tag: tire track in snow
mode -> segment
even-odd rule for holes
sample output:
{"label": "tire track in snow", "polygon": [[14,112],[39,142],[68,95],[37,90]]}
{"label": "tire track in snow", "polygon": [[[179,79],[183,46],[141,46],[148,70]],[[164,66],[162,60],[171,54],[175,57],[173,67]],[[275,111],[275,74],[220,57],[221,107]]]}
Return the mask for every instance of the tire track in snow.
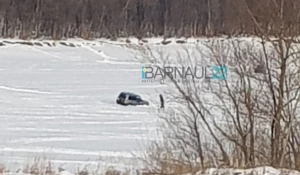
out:
{"label": "tire track in snow", "polygon": [[135,64],[139,65],[142,63],[136,62],[131,62],[117,61],[120,59],[112,57],[111,57],[106,54],[102,51],[98,51],[93,49],[92,48],[87,46],[83,46],[83,48],[84,48],[103,58],[104,59],[98,60],[95,62],[102,63],[117,64],[128,64],[132,65]]}
{"label": "tire track in snow", "polygon": [[50,95],[57,94],[57,93],[42,91],[36,90],[26,89],[20,88],[16,88],[5,86],[0,86],[0,89],[5,90],[19,92],[30,93],[37,94],[41,94]]}
{"label": "tire track in snow", "polygon": [[[20,148],[2,147],[4,148],[0,148],[0,151],[3,152],[17,152],[36,153],[51,153],[62,154],[79,155],[83,155],[100,156],[98,155],[109,157],[124,157],[131,158],[133,157],[132,153],[125,152],[109,151],[90,151],[73,149],[47,148],[31,148],[33,149],[27,148]],[[136,154],[141,153],[137,151]]]}
{"label": "tire track in snow", "polygon": [[26,47],[29,49],[43,54],[46,55],[50,56],[54,58],[62,59],[62,57],[60,56],[55,55],[47,52],[40,49],[38,49],[34,47],[30,46],[32,47]]}
{"label": "tire track in snow", "polygon": [[54,61],[60,60],[64,60],[69,61],[75,58],[79,58],[79,56],[67,56],[67,57],[65,56],[57,55],[50,53],[46,51],[44,51],[33,46],[29,46],[25,47],[36,52],[42,53],[42,54],[50,56],[54,58],[56,58],[56,60]]}
{"label": "tire track in snow", "polygon": [[147,141],[151,140],[155,140],[158,138],[151,137],[153,138],[146,136],[148,135],[128,134],[124,134],[104,135],[84,135],[87,133],[77,133],[76,136],[69,136],[53,137],[49,136],[45,137],[26,137],[19,139],[11,139],[8,143],[15,145],[24,145],[39,143],[43,143],[50,142],[54,143],[65,142],[71,143],[72,142],[78,142],[97,141],[103,141],[112,139],[116,139],[121,140],[121,139],[126,140],[136,140],[134,141],[141,140],[147,140]]}

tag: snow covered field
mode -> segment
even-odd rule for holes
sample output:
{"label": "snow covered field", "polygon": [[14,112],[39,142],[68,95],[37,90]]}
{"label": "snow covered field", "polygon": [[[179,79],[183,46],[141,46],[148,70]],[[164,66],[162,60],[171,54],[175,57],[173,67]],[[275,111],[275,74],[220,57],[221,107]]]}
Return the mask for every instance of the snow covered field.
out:
{"label": "snow covered field", "polygon": [[[12,171],[23,165],[33,164],[32,160],[36,157],[48,159],[57,166],[61,166],[72,172],[77,171],[73,168],[89,165],[94,167],[98,165],[111,165],[119,167],[132,165],[137,168],[137,162],[131,158],[145,151],[147,143],[158,138],[157,133],[157,114],[159,105],[159,93],[171,89],[165,85],[157,83],[142,83],[142,65],[136,59],[136,52],[132,52],[130,44],[124,42],[92,41],[73,40],[65,41],[30,41],[26,44],[16,44],[16,40],[0,40],[0,167],[2,163]],[[206,53],[202,55],[194,51],[197,40],[188,40],[186,44],[176,44],[173,39],[171,44],[163,46],[164,59],[167,54],[172,59],[178,57],[177,52],[184,46],[196,61],[201,63],[210,62],[212,56]],[[150,101],[150,106],[125,107],[116,104],[115,100],[121,91],[133,92],[141,95],[143,99]],[[147,40],[152,46],[160,48],[162,39]],[[205,101],[212,104],[214,102],[208,89],[208,96],[202,95]],[[166,97],[166,107],[172,107],[170,101]],[[187,58],[186,52],[182,52],[181,58]],[[206,174],[215,174],[211,168]],[[131,40],[135,45],[139,41]],[[281,174],[279,172],[268,174]],[[203,61],[204,55],[207,60]],[[199,50],[205,52],[204,48]]]}
{"label": "snow covered field", "polygon": [[[6,44],[0,48],[0,162],[6,165],[16,165],[29,163],[35,157],[46,157],[55,163],[73,164],[88,163],[98,164],[101,157],[107,163],[113,163],[108,160],[114,157],[130,158],[133,154],[145,149],[143,145],[156,137],[156,117],[153,113],[159,105],[158,89],[163,90],[164,85],[142,83],[141,74],[141,64],[133,61],[133,55],[125,48],[117,45],[103,44],[96,42],[92,44],[79,44],[75,47],[62,46],[58,41],[56,47],[50,47],[45,44],[41,47],[15,44]],[[117,105],[115,101],[120,91],[128,91],[138,93],[145,99],[150,101],[151,105],[147,107],[126,107]]]}

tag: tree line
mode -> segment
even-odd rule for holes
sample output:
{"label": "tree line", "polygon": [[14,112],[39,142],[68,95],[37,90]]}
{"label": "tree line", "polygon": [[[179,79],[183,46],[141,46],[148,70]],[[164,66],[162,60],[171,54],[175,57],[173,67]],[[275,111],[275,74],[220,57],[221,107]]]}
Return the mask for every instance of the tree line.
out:
{"label": "tree line", "polygon": [[[0,37],[18,37],[24,39],[45,37],[55,39],[79,37],[87,39],[103,37],[108,38],[127,37],[131,36],[142,37],[152,37],[156,36],[175,37],[190,37],[228,35],[239,35],[243,34],[256,35],[260,29],[270,33],[277,33],[281,30],[287,35],[300,33],[300,23],[299,19],[300,11],[300,0],[190,0],[58,0],[0,0]],[[285,26],[284,29],[278,27]],[[280,24],[284,21],[284,25]]]}

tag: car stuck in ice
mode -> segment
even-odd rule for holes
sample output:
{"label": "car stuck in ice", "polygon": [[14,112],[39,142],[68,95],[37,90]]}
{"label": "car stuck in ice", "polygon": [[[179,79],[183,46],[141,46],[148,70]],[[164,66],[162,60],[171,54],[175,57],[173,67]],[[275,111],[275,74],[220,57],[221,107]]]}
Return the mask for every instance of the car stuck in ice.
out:
{"label": "car stuck in ice", "polygon": [[149,102],[145,100],[144,100],[138,95],[133,93],[127,92],[121,92],[118,97],[116,101],[117,104],[128,106],[126,105],[149,105]]}

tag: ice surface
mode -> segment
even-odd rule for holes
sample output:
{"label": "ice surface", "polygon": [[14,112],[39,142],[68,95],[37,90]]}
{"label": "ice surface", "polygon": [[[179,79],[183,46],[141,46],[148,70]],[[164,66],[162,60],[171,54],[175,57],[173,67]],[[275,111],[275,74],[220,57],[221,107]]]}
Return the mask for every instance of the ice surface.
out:
{"label": "ice surface", "polygon": [[[53,162],[76,163],[98,162],[99,157],[109,164],[109,159],[121,157],[126,158],[132,157],[132,153],[137,154],[145,149],[144,145],[156,138],[156,117],[153,113],[159,105],[158,92],[166,87],[158,84],[143,84],[141,77],[141,64],[131,60],[135,56],[122,46],[97,43],[93,45],[81,45],[75,48],[58,45],[56,47],[16,45],[8,44],[0,48],[0,159],[2,164],[11,165],[18,163],[25,164],[34,157],[45,156]],[[121,91],[127,91],[139,94],[152,104],[148,107],[126,107],[115,104],[115,100]]]}
{"label": "ice surface", "polygon": [[[89,41],[68,40],[63,42],[73,42],[77,47],[67,47],[60,44],[61,41],[40,41],[44,47],[13,44],[6,44],[0,48],[0,162],[6,165],[14,165],[30,163],[31,158],[45,156],[54,163],[71,165],[86,164],[95,164],[102,163],[123,166],[119,163],[127,164],[134,154],[139,154],[145,150],[145,146],[149,141],[158,139],[156,134],[157,124],[157,117],[155,113],[159,105],[159,93],[166,91],[172,93],[165,85],[157,83],[142,83],[141,74],[142,64],[138,62],[136,52],[131,52],[132,45],[123,42]],[[157,48],[170,58],[171,63],[180,55],[183,59],[187,57],[187,52],[194,57],[191,62],[203,63],[212,57],[208,54],[204,59],[198,54],[205,53],[201,56],[206,56],[204,47],[200,47],[200,53],[194,50],[197,40],[189,40],[190,44],[177,46],[174,42],[163,47],[158,45],[163,39],[149,39],[149,43],[153,43],[152,48]],[[150,101],[150,106],[129,107],[119,106],[114,102],[121,91],[127,91],[139,94],[145,99]],[[202,94],[202,98],[207,102],[213,103],[214,99],[208,94]],[[185,52],[178,52],[182,46],[186,48]],[[165,99],[167,106],[171,106],[169,99]],[[49,47],[45,42],[56,46]],[[139,44],[134,39],[133,44]]]}

